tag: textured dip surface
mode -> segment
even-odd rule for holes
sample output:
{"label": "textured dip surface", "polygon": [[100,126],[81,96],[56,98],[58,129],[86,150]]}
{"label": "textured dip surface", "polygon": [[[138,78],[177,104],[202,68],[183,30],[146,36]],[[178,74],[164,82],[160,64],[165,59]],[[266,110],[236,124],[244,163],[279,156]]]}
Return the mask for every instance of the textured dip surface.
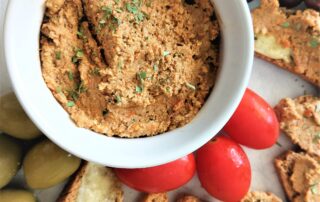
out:
{"label": "textured dip surface", "polygon": [[171,1],[133,0],[101,0],[97,1],[85,0],[47,0],[46,4],[47,8],[42,27],[41,48],[41,56],[43,77],[56,98],[70,115],[72,119],[77,125],[109,136],[134,137],[156,135],[182,126],[190,122],[200,110],[213,87],[218,67],[219,28],[212,5],[209,0],[198,0],[191,4],[178,0]]}

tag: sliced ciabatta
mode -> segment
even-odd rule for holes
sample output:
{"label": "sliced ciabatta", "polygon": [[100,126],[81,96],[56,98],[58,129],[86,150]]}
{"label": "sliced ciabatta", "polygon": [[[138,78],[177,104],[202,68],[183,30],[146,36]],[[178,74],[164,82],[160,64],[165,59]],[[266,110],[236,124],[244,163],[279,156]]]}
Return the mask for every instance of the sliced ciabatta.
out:
{"label": "sliced ciabatta", "polygon": [[312,185],[310,179],[316,176],[316,172],[320,169],[320,166],[318,162],[319,158],[302,152],[299,153],[291,151],[289,151],[275,159],[275,166],[279,177],[285,191],[289,200],[291,201],[312,202],[310,201],[304,201],[304,199],[309,190]]}
{"label": "sliced ciabatta", "polygon": [[320,98],[313,96],[301,96],[294,99],[288,98],[282,99],[279,103],[275,108],[275,110],[279,120],[281,129],[294,143],[298,145],[304,150],[311,154],[314,154],[320,156]]}
{"label": "sliced ciabatta", "polygon": [[301,76],[302,77],[320,87],[320,17],[319,12],[311,9],[307,9],[303,11],[291,11],[279,7],[279,0],[261,0],[261,5],[252,11],[252,15],[254,27],[255,41],[255,49],[256,55],[278,66]]}
{"label": "sliced ciabatta", "polygon": [[121,188],[121,185],[111,168],[109,168],[94,163],[90,163],[86,162],[80,169],[75,176],[71,181],[64,191],[61,196],[57,201],[60,202],[101,202],[99,201],[108,202],[123,202],[123,192]]}
{"label": "sliced ciabatta", "polygon": [[254,192],[248,192],[245,197],[240,201],[242,202],[282,202],[282,200],[278,197],[272,193],[268,192],[252,191]]}

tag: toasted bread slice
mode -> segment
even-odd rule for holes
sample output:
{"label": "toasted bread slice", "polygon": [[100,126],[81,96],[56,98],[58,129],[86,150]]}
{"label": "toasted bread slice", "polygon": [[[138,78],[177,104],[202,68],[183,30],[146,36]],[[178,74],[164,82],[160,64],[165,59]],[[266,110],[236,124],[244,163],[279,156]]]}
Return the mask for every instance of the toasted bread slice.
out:
{"label": "toasted bread slice", "polygon": [[261,6],[252,11],[252,15],[254,27],[255,39],[255,49],[256,55],[282,68],[290,71],[319,86],[320,86],[320,17],[319,12],[311,9],[307,9],[303,11],[292,11],[281,8],[280,9],[278,0],[261,0]]}
{"label": "toasted bread slice", "polygon": [[177,202],[200,202],[202,201],[198,198],[194,196],[190,195],[186,195],[182,197],[177,200]]}
{"label": "toasted bread slice", "polygon": [[268,192],[264,192],[254,191],[252,192],[248,192],[246,195],[240,202],[262,202],[260,201],[267,202],[282,202],[282,200],[278,197],[272,193]]}
{"label": "toasted bread slice", "polygon": [[280,156],[275,159],[275,166],[279,177],[285,191],[290,201],[304,201],[305,196],[311,185],[309,179],[308,181],[308,176],[313,176],[312,172],[313,173],[320,169],[320,166],[318,162],[319,158],[317,157],[311,156],[305,153],[297,153],[292,151],[288,151],[283,155]]}
{"label": "toasted bread slice", "polygon": [[310,185],[307,190],[305,195],[304,200],[305,201],[309,202],[310,201],[320,201],[320,169],[313,171],[309,173],[308,173],[306,177],[309,185]]}
{"label": "toasted bread slice", "polygon": [[288,98],[282,99],[279,103],[275,108],[275,110],[279,120],[281,129],[294,143],[299,145],[303,149],[307,151],[308,153],[313,154],[320,156],[320,98],[312,96],[302,96],[295,99]]}
{"label": "toasted bread slice", "polygon": [[152,193],[154,194],[150,194],[146,195],[146,196],[143,200],[143,202],[166,202],[170,201],[168,199],[167,193]]}
{"label": "toasted bread slice", "polygon": [[86,162],[80,169],[77,173],[73,179],[65,189],[60,197],[57,201],[60,202],[87,202],[91,201],[116,202],[123,202],[123,192],[121,188],[121,184],[116,177],[111,168],[108,168],[94,163],[90,163]]}

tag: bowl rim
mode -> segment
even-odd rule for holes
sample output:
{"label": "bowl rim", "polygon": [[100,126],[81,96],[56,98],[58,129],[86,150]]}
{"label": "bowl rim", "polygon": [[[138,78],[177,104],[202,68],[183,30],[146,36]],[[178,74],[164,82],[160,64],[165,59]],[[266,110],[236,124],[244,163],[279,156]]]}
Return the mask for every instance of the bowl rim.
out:
{"label": "bowl rim", "polygon": [[[181,128],[148,138],[123,139],[98,135],[92,136],[92,131],[76,127],[70,120],[65,123],[60,121],[68,120],[68,115],[54,98],[41,77],[32,77],[26,70],[22,69],[23,61],[27,61],[26,66],[39,67],[40,63],[39,52],[37,60],[34,51],[35,45],[31,43],[36,37],[34,32],[38,29],[38,36],[42,20],[40,10],[43,9],[44,0],[37,0],[27,3],[23,0],[11,0],[6,11],[4,31],[4,37],[5,57],[11,83],[19,101],[30,118],[47,137],[63,149],[83,159],[112,167],[131,168],[138,168],[154,166],[169,162],[193,152],[207,142],[219,132],[231,116],[240,102],[250,78],[253,60],[253,31],[251,17],[248,5],[245,1],[233,0],[227,3],[223,0],[213,0],[220,23],[223,38],[223,55],[219,75],[214,88],[206,103],[191,123]],[[35,99],[36,94],[29,89],[30,86],[37,89],[47,103]],[[22,8],[35,6],[34,14],[28,13],[26,9],[21,10]],[[238,26],[237,38],[233,34],[231,25]],[[230,66],[237,66],[239,75],[235,75]],[[38,78],[44,82],[40,86],[31,84],[33,82],[38,82]],[[18,27],[31,26],[25,33]],[[214,106],[214,101],[218,101],[223,107]],[[27,41],[19,38],[21,34],[25,34]],[[234,8],[234,13],[227,10],[230,5]],[[61,128],[53,126],[55,122],[60,123]],[[199,135],[191,134],[194,130],[199,131]],[[48,117],[47,112],[53,113],[53,117]],[[24,18],[31,16],[32,22]],[[56,109],[45,109],[50,106]],[[69,137],[63,136],[66,131]],[[242,26],[234,24],[234,20],[238,23]],[[23,53],[30,56],[28,59]],[[216,112],[218,116],[213,116]],[[234,17],[229,13],[233,13]]]}

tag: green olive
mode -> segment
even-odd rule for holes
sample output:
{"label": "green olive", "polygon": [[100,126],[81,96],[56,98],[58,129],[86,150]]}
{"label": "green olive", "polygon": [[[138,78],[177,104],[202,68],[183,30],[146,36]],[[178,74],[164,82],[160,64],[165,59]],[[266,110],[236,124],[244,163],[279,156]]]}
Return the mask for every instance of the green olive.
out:
{"label": "green olive", "polygon": [[29,186],[34,189],[43,189],[48,188],[57,184],[65,180],[69,177],[79,168],[81,161],[80,159],[68,153],[61,149],[49,140],[44,140],[33,147],[26,155],[23,163],[23,167],[26,181]]}
{"label": "green olive", "polygon": [[20,165],[21,155],[21,150],[18,144],[13,141],[8,137],[3,136],[5,135],[0,135],[0,189],[9,183],[11,180],[16,174]]}
{"label": "green olive", "polygon": [[0,131],[2,131],[16,138],[23,139],[32,139],[37,137],[41,135],[41,133],[39,130],[32,122],[28,117],[22,108],[14,94],[15,93],[10,93],[0,97]]}
{"label": "green olive", "polygon": [[0,202],[36,202],[35,196],[30,192],[25,190],[1,190],[0,193]]}

